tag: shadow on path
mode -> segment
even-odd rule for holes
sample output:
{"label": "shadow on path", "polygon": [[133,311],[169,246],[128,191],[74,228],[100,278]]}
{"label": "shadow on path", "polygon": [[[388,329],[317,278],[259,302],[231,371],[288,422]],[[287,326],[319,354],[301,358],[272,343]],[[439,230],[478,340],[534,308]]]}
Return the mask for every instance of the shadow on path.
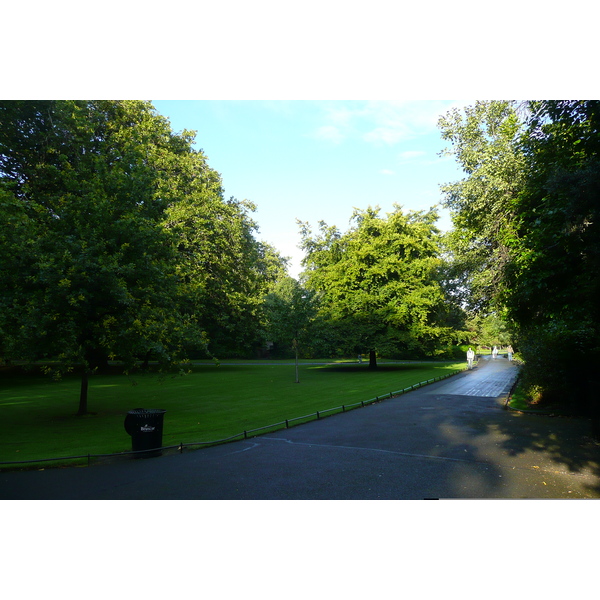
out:
{"label": "shadow on path", "polygon": [[[518,373],[515,365],[499,361],[406,394],[345,413],[251,439],[169,456],[92,467],[0,474],[0,498],[81,499],[412,499],[437,498],[600,498],[599,446],[589,438],[589,423],[582,419],[527,415],[504,410],[499,390],[506,391]],[[483,395],[462,395],[461,391],[476,386]]]}

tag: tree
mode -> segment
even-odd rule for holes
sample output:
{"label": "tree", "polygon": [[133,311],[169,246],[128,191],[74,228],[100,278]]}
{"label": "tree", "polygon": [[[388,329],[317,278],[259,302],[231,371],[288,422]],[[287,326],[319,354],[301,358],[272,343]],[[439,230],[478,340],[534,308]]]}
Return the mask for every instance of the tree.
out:
{"label": "tree", "polygon": [[79,414],[87,413],[87,376],[112,358],[122,361],[127,369],[152,357],[164,368],[180,365],[190,353],[215,353],[249,348],[261,337],[260,308],[266,290],[285,271],[286,262],[273,248],[255,239],[256,225],[249,216],[255,207],[247,201],[224,200],[220,175],[209,167],[203,151],[193,149],[195,132],[173,133],[166,118],[158,115],[150,103],[133,101],[26,101],[0,103],[0,214],[11,227],[0,232],[0,272],[3,284],[0,294],[0,352],[6,358],[58,359],[57,374],[78,364],[82,370]]}
{"label": "tree", "polygon": [[514,203],[522,188],[526,172],[524,152],[521,146],[521,137],[524,125],[515,102],[505,101],[478,102],[462,111],[454,109],[441,118],[438,124],[443,138],[453,145],[442,154],[454,156],[466,175],[463,180],[442,186],[445,206],[451,210],[454,229],[447,237],[453,258],[452,277],[460,282],[461,300],[464,306],[475,312],[486,309],[495,302],[502,288],[503,272],[510,260],[509,241],[514,235]]}
{"label": "tree", "polygon": [[528,167],[526,180],[515,204],[518,225],[512,244],[513,260],[507,274],[504,298],[509,315],[518,327],[520,349],[525,358],[524,376],[529,385],[538,387],[546,397],[569,399],[573,405],[585,406],[588,384],[593,375],[593,365],[600,356],[600,197],[600,101],[541,101],[530,103],[530,117],[523,145]]}
{"label": "tree", "polygon": [[[528,388],[542,390],[542,397],[566,400],[579,407],[589,399],[593,376],[590,366],[599,357],[600,285],[599,205],[600,185],[600,101],[535,101],[520,105],[513,103],[478,103],[461,115],[457,110],[439,121],[443,136],[453,142],[455,155],[467,174],[466,180],[445,188],[447,206],[452,209],[455,227],[453,248],[459,269],[463,269],[462,285],[475,295],[475,308],[480,310],[488,305],[509,323],[519,351],[525,360],[523,378]],[[491,297],[491,304],[481,301]]]}
{"label": "tree", "polygon": [[301,223],[302,247],[306,253],[303,264],[306,268],[303,277],[307,288],[321,295],[322,303],[320,313],[323,319],[330,324],[332,341],[340,351],[356,353],[369,353],[371,368],[377,368],[376,352],[415,357],[437,352],[455,337],[453,329],[441,323],[446,299],[439,280],[441,261],[439,257],[438,232],[434,225],[437,215],[436,211],[403,213],[400,206],[395,206],[394,211],[383,218],[379,216],[379,207],[354,211],[349,231],[343,234],[336,228],[320,221],[318,234],[314,235],[307,223]]}
{"label": "tree", "polygon": [[189,179],[209,185],[213,173],[204,167],[189,146],[193,136],[187,131],[178,136],[171,131],[167,120],[158,115],[149,103],[129,101],[42,101],[0,103],[0,180],[1,210],[16,226],[4,234],[8,241],[1,251],[3,285],[0,294],[0,325],[4,339],[2,351],[6,357],[31,359],[46,358],[58,359],[64,369],[81,364],[82,374],[79,414],[87,413],[87,376],[109,359],[119,358],[128,368],[150,351],[164,364],[175,364],[183,355],[183,343],[205,343],[205,336],[192,311],[185,311],[177,266],[178,255],[172,234],[164,222],[165,213],[185,192],[175,183],[179,172],[190,168]]}
{"label": "tree", "polygon": [[179,252],[178,273],[185,291],[188,312],[193,313],[210,340],[210,353],[218,355],[247,355],[262,337],[260,310],[263,298],[270,286],[285,273],[287,261],[279,255],[274,248],[255,239],[256,225],[249,216],[255,207],[250,203],[233,199],[223,202],[219,184],[214,192],[206,192],[200,179],[198,190],[188,189],[182,199],[167,210],[165,224],[176,238]]}
{"label": "tree", "polygon": [[507,346],[512,343],[512,339],[511,332],[508,330],[506,318],[496,313],[492,313],[485,315],[480,313],[473,316],[468,320],[467,325],[471,333],[469,341],[479,346]]}
{"label": "tree", "polygon": [[299,350],[308,340],[313,333],[310,326],[316,316],[318,300],[316,294],[303,288],[297,280],[288,276],[279,281],[265,299],[264,307],[267,323],[267,331],[271,340],[288,346],[293,349],[295,357],[295,382],[299,384],[299,371],[298,366]]}

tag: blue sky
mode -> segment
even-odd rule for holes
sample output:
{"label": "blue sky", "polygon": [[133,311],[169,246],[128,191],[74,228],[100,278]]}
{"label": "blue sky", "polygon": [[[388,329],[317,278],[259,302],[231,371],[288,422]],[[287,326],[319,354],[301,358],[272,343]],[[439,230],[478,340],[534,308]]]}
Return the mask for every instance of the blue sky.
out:
{"label": "blue sky", "polygon": [[[291,275],[298,276],[301,257],[299,228],[295,220],[308,221],[315,230],[320,219],[345,231],[354,209],[379,205],[384,213],[392,211],[395,202],[407,210],[427,210],[441,201],[439,185],[462,178],[453,158],[443,158],[437,155],[447,144],[441,139],[437,124],[438,117],[454,106],[465,106],[465,102],[433,100],[429,101],[268,101],[170,100],[152,102],[159,113],[168,117],[174,130],[190,129],[197,131],[196,146],[205,152],[210,166],[221,174],[226,197],[250,200],[258,206],[254,216],[259,226],[258,237],[273,245],[284,255],[292,258]],[[447,230],[451,225],[448,212],[442,209],[439,227]]]}

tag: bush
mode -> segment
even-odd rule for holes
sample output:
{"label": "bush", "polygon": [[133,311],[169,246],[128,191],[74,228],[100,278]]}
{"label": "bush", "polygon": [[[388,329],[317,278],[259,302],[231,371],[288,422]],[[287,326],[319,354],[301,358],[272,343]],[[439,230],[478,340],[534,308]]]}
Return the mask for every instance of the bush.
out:
{"label": "bush", "polygon": [[534,334],[522,336],[519,346],[519,355],[524,363],[521,375],[523,388],[532,402],[539,406],[551,404],[567,407],[574,413],[586,413],[588,409],[588,381],[594,372],[594,356],[587,350],[588,342],[579,332],[556,328],[548,328],[544,331],[536,330]]}

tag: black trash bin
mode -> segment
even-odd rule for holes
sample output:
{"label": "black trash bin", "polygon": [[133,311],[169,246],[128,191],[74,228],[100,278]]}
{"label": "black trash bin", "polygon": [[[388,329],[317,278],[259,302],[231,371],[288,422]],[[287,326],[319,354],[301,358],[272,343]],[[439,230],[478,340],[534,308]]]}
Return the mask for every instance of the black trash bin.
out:
{"label": "black trash bin", "polygon": [[164,415],[167,410],[161,409],[150,409],[139,408],[128,411],[124,424],[125,430],[132,438],[132,451],[145,451],[135,456],[137,458],[143,458],[160,456],[161,454]]}

